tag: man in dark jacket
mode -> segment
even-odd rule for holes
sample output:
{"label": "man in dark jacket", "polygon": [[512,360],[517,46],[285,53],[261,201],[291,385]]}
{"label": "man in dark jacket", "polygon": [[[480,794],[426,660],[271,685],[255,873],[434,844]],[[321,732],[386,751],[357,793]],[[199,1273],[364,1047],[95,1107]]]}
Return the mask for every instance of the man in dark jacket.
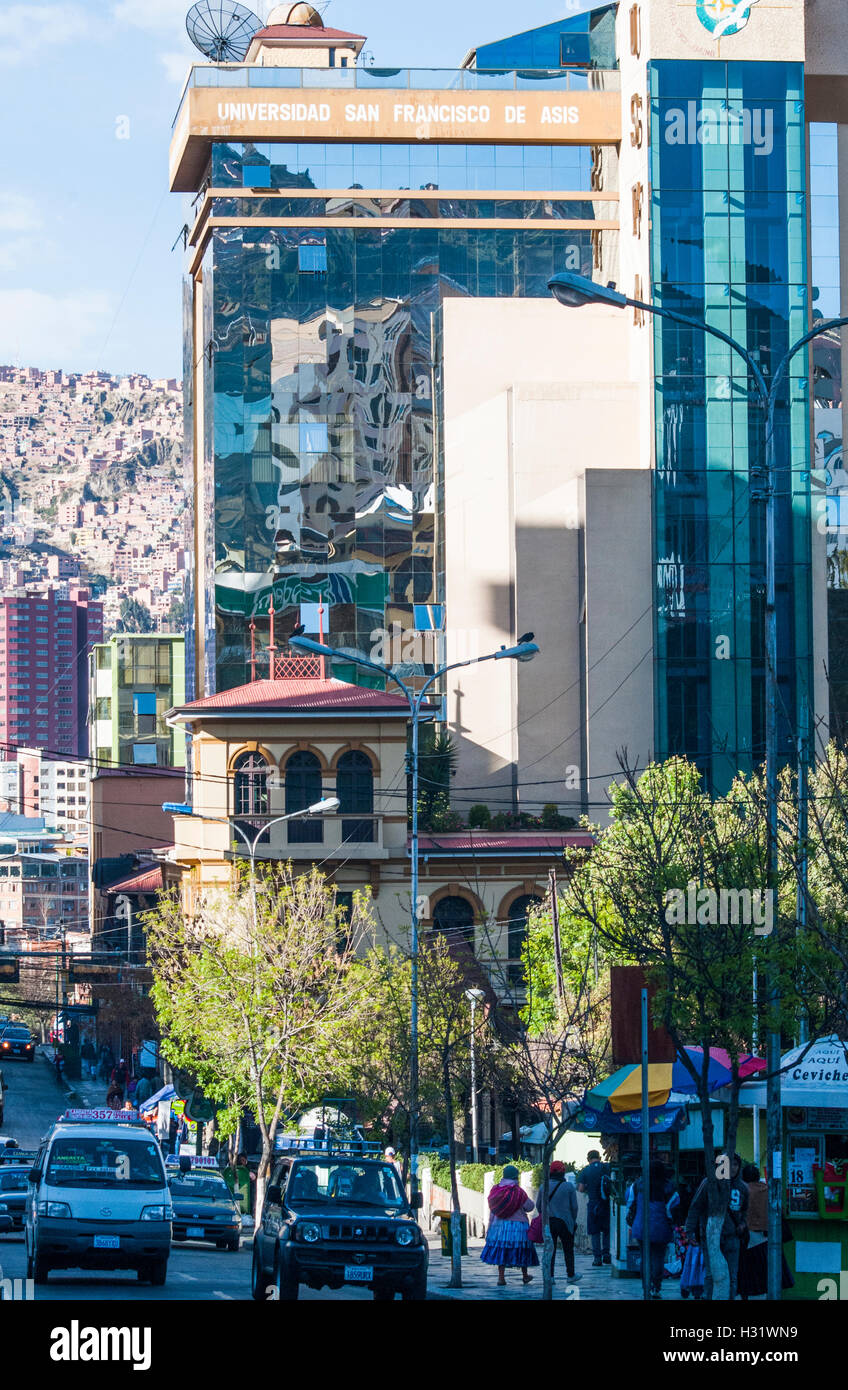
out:
{"label": "man in dark jacket", "polygon": [[[729,1155],[719,1154],[716,1160],[728,1159],[730,1170],[730,1193],[720,1238],[720,1246],[728,1265],[730,1281],[729,1297],[732,1302],[736,1298],[741,1239],[745,1231],[749,1200],[748,1187],[740,1178],[741,1159],[738,1154]],[[705,1266],[704,1297],[711,1301],[713,1294],[713,1280],[709,1265],[709,1254],[706,1237],[707,1220],[709,1212],[708,1186],[706,1177],[701,1183],[691,1203],[687,1217],[685,1229],[688,1236],[697,1240],[703,1250]]]}
{"label": "man in dark jacket", "polygon": [[587,1233],[592,1237],[593,1265],[611,1264],[610,1245],[610,1179],[608,1166],[601,1161],[601,1153],[595,1149],[588,1152],[588,1163],[578,1176],[578,1191],[586,1193],[588,1198],[587,1219]]}

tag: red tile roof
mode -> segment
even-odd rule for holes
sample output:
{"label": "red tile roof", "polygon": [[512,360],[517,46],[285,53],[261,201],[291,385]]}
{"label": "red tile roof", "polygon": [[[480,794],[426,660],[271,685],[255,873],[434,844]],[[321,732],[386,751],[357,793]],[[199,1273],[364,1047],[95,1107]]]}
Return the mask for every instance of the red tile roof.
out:
{"label": "red tile roof", "polygon": [[309,25],[289,24],[268,26],[256,32],[253,38],[276,39],[299,39],[305,42],[316,39],[327,38],[334,40],[345,39],[361,40],[365,41],[366,36],[330,28]]}
{"label": "red tile roof", "polygon": [[369,688],[329,678],[325,679],[300,679],[260,680],[215,694],[180,707],[176,712],[185,715],[219,711],[234,712],[238,711],[263,712],[270,715],[314,711],[327,711],[341,714],[367,712],[408,713],[408,704],[401,695]]}
{"label": "red tile roof", "polygon": [[116,893],[153,893],[162,890],[163,886],[162,867],[157,865],[144,867],[133,874],[118,882],[109,885],[103,890],[109,894]]}
{"label": "red tile roof", "polygon": [[553,855],[560,854],[564,848],[591,848],[594,842],[593,838],[588,832],[578,831],[511,830],[499,832],[481,830],[450,832],[421,836],[419,840],[420,853],[457,855],[478,853],[489,854],[501,853],[512,854],[530,853],[534,855],[549,852]]}

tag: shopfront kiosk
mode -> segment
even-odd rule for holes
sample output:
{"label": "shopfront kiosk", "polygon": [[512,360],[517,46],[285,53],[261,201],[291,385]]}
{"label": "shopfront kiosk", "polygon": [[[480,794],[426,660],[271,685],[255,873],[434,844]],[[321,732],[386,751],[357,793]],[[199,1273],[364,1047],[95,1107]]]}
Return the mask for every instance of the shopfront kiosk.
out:
{"label": "shopfront kiosk", "polygon": [[[783,1299],[815,1300],[838,1295],[839,1286],[848,1282],[848,1079],[848,1045],[835,1035],[818,1040],[812,1046],[796,1048],[782,1058],[781,1099],[783,1122],[783,1174],[784,1210],[794,1238],[783,1247],[795,1282],[793,1289],[784,1290]],[[743,1105],[765,1106],[765,1082],[745,1084],[739,1099]]]}

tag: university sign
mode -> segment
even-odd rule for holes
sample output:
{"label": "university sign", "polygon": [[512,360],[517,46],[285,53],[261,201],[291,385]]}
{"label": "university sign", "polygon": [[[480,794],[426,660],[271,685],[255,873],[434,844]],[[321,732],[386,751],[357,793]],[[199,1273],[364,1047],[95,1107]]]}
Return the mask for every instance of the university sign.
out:
{"label": "university sign", "polygon": [[294,94],[279,89],[192,88],[187,91],[175,128],[171,151],[171,190],[188,192],[196,188],[208,161],[210,143],[215,140],[390,141],[607,144],[617,143],[621,135],[620,94],[616,91],[490,91],[475,93],[395,89],[368,94],[368,100],[352,100],[350,91],[316,90]]}
{"label": "university sign", "polygon": [[716,39],[737,34],[747,25],[751,16],[752,7],[760,0],[697,0],[696,11],[698,18],[705,29]]}

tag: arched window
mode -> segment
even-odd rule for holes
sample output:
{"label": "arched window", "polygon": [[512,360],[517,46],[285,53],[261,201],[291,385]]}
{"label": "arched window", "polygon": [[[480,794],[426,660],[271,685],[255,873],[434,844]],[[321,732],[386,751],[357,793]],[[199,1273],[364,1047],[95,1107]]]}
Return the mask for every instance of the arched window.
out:
{"label": "arched window", "polygon": [[[286,765],[285,780],[285,808],[286,814],[302,810],[322,799],[322,782],[320,762],[316,755],[303,749],[291,755]],[[320,815],[312,818],[294,820],[288,823],[288,839],[290,843],[320,843],[323,839],[323,823]]]}
{"label": "arched window", "polygon": [[342,824],[342,838],[346,841],[356,843],[372,843],[374,839],[374,826],[373,815],[374,805],[372,765],[368,756],[360,751],[348,751],[339,758],[337,768],[336,794],[340,803],[339,813],[344,818]]}
{"label": "arched window", "polygon": [[524,982],[524,969],[521,958],[527,935],[527,920],[531,911],[542,902],[538,895],[522,895],[514,900],[509,909],[508,916],[508,940],[509,978],[510,984],[521,986]]}
{"label": "arched window", "polygon": [[433,916],[433,930],[446,933],[450,945],[463,940],[474,950],[474,909],[466,899],[458,896],[450,896],[440,899],[435,908]]}
{"label": "arched window", "polygon": [[259,816],[268,814],[268,781],[269,767],[264,758],[256,752],[242,753],[235,761],[234,794],[234,807],[236,816]]}

